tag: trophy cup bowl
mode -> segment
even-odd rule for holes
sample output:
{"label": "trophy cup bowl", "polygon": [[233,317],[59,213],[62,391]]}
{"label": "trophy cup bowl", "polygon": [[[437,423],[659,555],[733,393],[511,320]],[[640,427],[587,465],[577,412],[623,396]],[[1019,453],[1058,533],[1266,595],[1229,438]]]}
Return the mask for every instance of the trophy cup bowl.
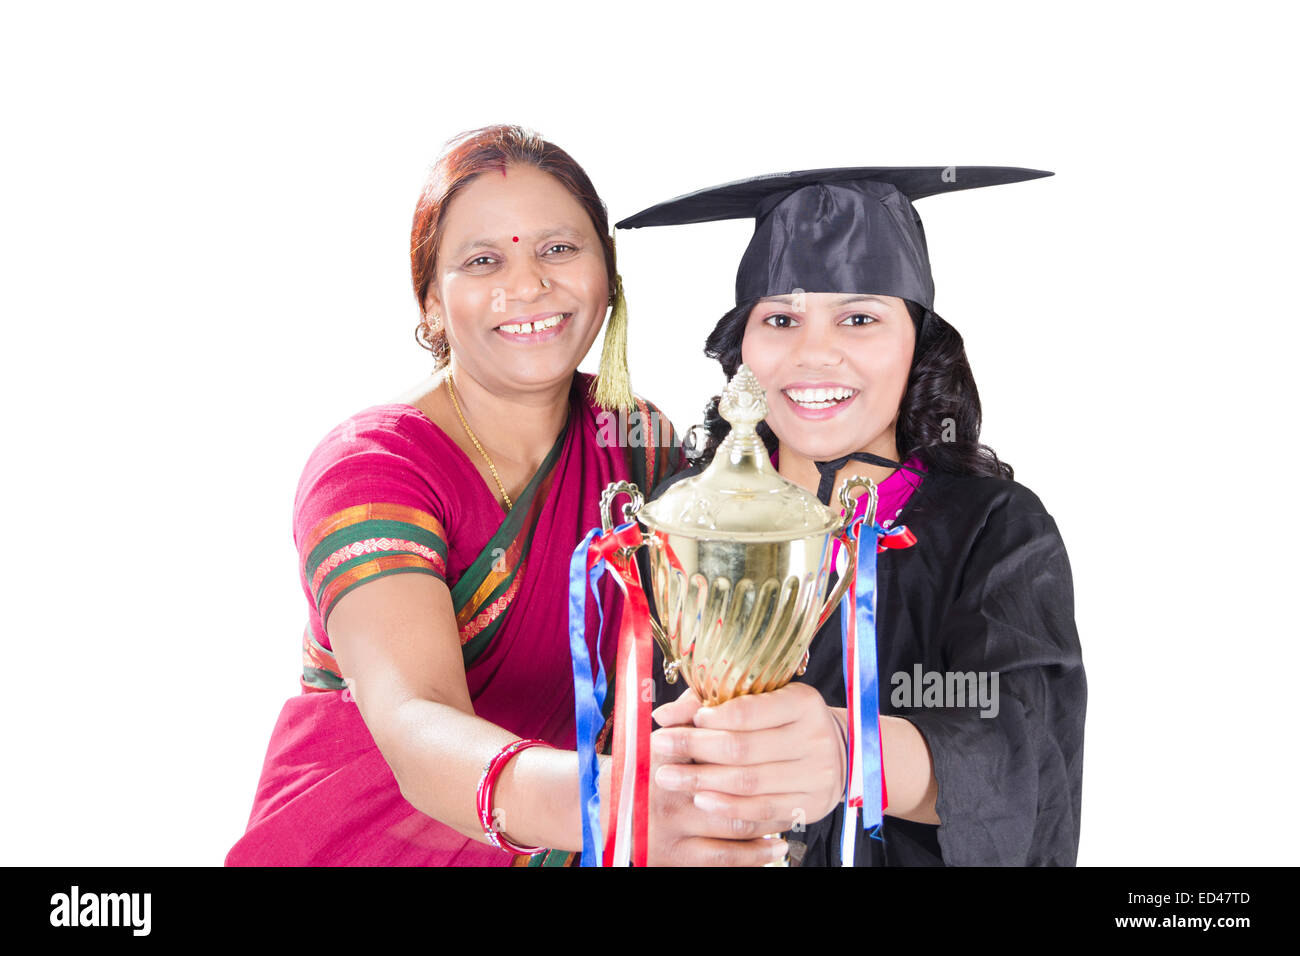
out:
{"label": "trophy cup bowl", "polygon": [[877,488],[868,478],[851,477],[838,492],[843,515],[837,515],[806,490],[781,477],[772,466],[765,445],[754,427],[768,414],[763,388],[743,364],[723,392],[718,411],[733,426],[703,473],[676,483],[649,505],[634,484],[622,481],[607,486],[600,507],[605,531],[612,526],[612,508],[620,494],[632,499],[622,507],[623,522],[635,519],[644,526],[650,573],[649,587],[659,619],[649,623],[664,656],[666,679],[672,684],[680,674],[706,707],[743,695],[776,690],[804,671],[811,640],[833,611],[856,571],[856,550],[847,546],[848,568],[827,597],[833,541],[850,523],[856,506],[851,491],[865,487],[873,519]]}

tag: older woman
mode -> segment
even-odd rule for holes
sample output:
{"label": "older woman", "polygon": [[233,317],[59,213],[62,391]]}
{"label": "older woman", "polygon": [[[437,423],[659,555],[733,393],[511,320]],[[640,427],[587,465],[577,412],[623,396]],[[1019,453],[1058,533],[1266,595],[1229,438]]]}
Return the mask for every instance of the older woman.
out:
{"label": "older woman", "polygon": [[[760,177],[690,194],[618,223],[624,228],[753,216],[757,227],[737,277],[737,307],[721,318],[705,348],[730,377],[743,360],[765,388],[770,412],[760,430],[782,475],[829,501],[849,476],[862,473],[879,483],[879,524],[906,523],[916,545],[880,554],[877,588],[879,752],[874,756],[887,784],[876,795],[880,829],[869,836],[846,808],[846,693],[839,613],[813,639],[806,673],[781,690],[701,709],[691,693],[657,710],[653,751],[694,764],[659,768],[657,783],[693,797],[696,807],[734,819],[739,834],[792,829],[804,865],[1074,864],[1079,836],[1086,681],[1075,627],[1070,565],[1055,523],[1038,498],[979,439],[981,405],[959,333],[933,312],[933,285],[924,234],[911,200],[939,192],[1037,178],[1039,171],[978,167],[831,169]],[[716,399],[710,415],[706,462],[729,427],[716,416]]]}
{"label": "older woman", "polygon": [[[272,737],[246,832],[228,853],[227,864],[373,864],[564,865],[581,849],[574,698],[566,622],[568,558],[585,531],[599,524],[599,492],[612,480],[654,484],[681,467],[680,448],[668,425],[634,448],[601,441],[602,412],[625,406],[650,423],[654,408],[627,392],[625,359],[618,353],[624,310],[606,213],[586,174],[563,150],[516,127],[490,127],[456,138],[435,165],[417,207],[410,244],[414,289],[423,314],[416,335],[436,355],[436,378],[398,400],[369,407],[334,427],[309,458],[297,491],[294,530],[308,610],[301,695],[286,702]],[[723,822],[657,793],[651,859],[691,861],[697,853],[735,863],[765,863],[774,851],[765,841],[724,842]],[[602,633],[594,608],[587,622],[588,650],[613,671],[616,633]],[[576,372],[613,305],[599,382]],[[605,608],[618,607],[618,594],[606,581]]]}

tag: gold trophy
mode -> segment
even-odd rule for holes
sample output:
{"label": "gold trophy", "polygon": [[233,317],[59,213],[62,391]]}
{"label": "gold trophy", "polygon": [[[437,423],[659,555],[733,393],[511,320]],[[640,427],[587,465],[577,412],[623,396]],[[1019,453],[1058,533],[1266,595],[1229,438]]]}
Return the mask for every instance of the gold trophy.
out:
{"label": "gold trophy", "polygon": [[[674,684],[679,673],[707,707],[742,695],[780,689],[806,667],[811,640],[833,611],[856,572],[856,549],[843,539],[849,563],[829,598],[826,593],[831,566],[831,542],[850,525],[856,505],[849,492],[864,487],[869,495],[867,522],[873,522],[877,496],[875,484],[865,477],[852,476],[838,492],[843,515],[837,515],[812,494],[776,473],[756,426],[768,414],[764,390],[750,370],[742,364],[722,394],[718,413],[732,425],[709,466],[699,475],[678,482],[648,505],[636,485],[623,481],[608,485],[601,500],[603,530],[613,527],[612,506],[621,494],[632,499],[622,507],[623,522],[635,519],[644,525],[650,572],[649,585],[659,620],[650,619],[652,632],[664,655],[666,679]],[[632,549],[623,549],[618,558],[628,560]]]}

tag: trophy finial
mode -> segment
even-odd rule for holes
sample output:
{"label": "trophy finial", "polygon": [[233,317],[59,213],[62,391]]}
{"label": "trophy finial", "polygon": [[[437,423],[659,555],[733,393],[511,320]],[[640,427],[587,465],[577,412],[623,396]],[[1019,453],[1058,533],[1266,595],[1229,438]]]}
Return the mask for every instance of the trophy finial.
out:
{"label": "trophy finial", "polygon": [[717,411],[731,426],[702,473],[678,482],[635,514],[642,523],[658,531],[705,536],[712,540],[790,540],[812,534],[824,534],[838,529],[842,521],[810,492],[782,477],[771,462],[771,453],[757,428],[769,411],[765,388],[747,365],[740,365],[720,396]]}
{"label": "trophy finial", "polygon": [[766,417],[768,410],[764,389],[747,365],[742,364],[723,391],[719,404],[719,413],[734,429],[738,426],[754,427]]}

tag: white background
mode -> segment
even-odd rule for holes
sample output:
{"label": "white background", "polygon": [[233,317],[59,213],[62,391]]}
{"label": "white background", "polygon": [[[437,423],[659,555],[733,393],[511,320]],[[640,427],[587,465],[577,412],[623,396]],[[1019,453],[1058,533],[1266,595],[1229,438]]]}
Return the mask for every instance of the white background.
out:
{"label": "white background", "polygon": [[[1074,14],[1043,4],[848,4],[833,14],[806,4],[750,4],[524,5],[497,4],[50,4],[7,7],[0,27],[4,466],[3,783],[0,864],[218,864],[244,827],[270,731],[283,700],[296,692],[305,612],[291,534],[292,497],[306,456],[330,427],[364,407],[388,401],[429,373],[430,357],[415,344],[407,249],[411,215],[427,166],[452,134],[500,121],[529,125],[565,148],[586,168],[616,220],[664,198],[749,175],[820,166],[998,164],[1054,169],[1054,178],[921,200],[938,290],[936,308],[963,333],[985,406],[984,436],[1057,518],[1071,556],[1089,690],[1080,864],[1294,863],[1295,564],[1295,194],[1293,34],[1269,6],[1082,4]],[[721,383],[719,368],[700,354],[705,333],[732,302],[735,267],[752,224],[733,222],[619,233],[636,386],[685,428]]]}

